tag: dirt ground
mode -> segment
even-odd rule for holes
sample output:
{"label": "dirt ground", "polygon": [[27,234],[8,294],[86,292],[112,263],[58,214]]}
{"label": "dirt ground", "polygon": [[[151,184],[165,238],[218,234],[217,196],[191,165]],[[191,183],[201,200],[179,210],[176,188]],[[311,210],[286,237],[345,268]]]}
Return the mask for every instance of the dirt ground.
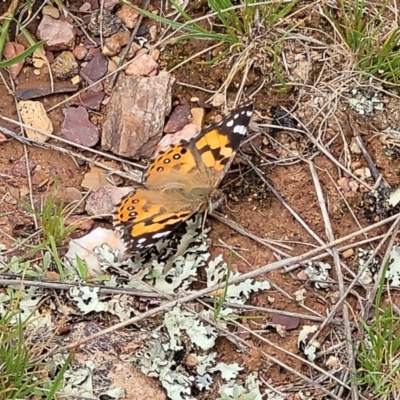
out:
{"label": "dirt ground", "polygon": [[[68,187],[75,187],[82,191],[81,182],[89,168],[87,164],[79,163],[70,156],[32,146],[24,146],[13,139],[0,143],[0,243],[11,249],[16,241],[27,237],[34,229],[32,217],[16,199],[28,199],[30,190],[35,204],[49,190],[46,183],[53,176],[57,177],[61,191]],[[226,217],[260,238],[276,241],[291,246],[290,256],[299,255],[321,244],[305,230],[285,207],[260,180],[249,166],[244,155],[240,153],[222,185],[228,200],[220,209]],[[297,157],[294,163],[276,162],[290,154],[272,145],[267,138],[269,128],[261,126],[259,132],[261,140],[253,140],[261,154],[254,151],[244,152],[262,171],[266,179],[323,243],[328,242],[325,225],[317,197],[315,186],[308,164]],[[248,304],[299,314],[315,315],[324,317],[333,304],[332,295],[337,289],[315,290],[305,281],[298,278],[299,269],[289,273],[280,269],[268,273],[266,277],[273,285],[271,291],[254,294]],[[370,224],[363,215],[362,196],[367,189],[360,187],[357,191],[344,194],[338,188],[338,181],[346,175],[326,156],[319,152],[312,160],[316,169],[328,210],[334,238],[341,238]],[[211,227],[211,257],[222,253],[226,260],[229,256],[229,247],[236,248],[241,257],[233,255],[232,270],[245,273],[276,261],[278,256],[273,251],[210,217],[205,225]],[[177,82],[174,95],[187,102],[194,97],[206,99],[205,92],[179,84],[185,83],[202,88],[218,88],[224,81],[230,68],[221,66],[217,68],[192,61],[174,72]],[[307,107],[297,104],[298,92],[296,88],[278,94],[271,85],[265,85],[255,96],[255,108],[259,124],[273,122],[271,107],[278,106],[290,109],[295,106],[298,115]],[[346,115],[359,122],[362,127],[367,123],[372,129],[381,116],[387,120],[391,118],[385,111],[377,112],[373,118],[359,115],[343,106],[339,116],[344,134],[340,135],[336,125],[330,125],[330,138],[338,135],[328,148],[337,160],[343,160],[344,142],[350,147],[355,132]],[[249,328],[260,333],[272,343],[294,354],[301,354],[298,348],[298,331],[305,325],[313,325],[313,321],[301,318],[299,328],[287,331],[284,338],[266,324],[272,320],[272,314],[265,314],[262,320],[258,318],[242,320]],[[400,169],[398,160],[389,160],[379,137],[363,129],[362,134],[367,150],[384,179],[392,186],[397,186]],[[257,367],[265,380],[278,386],[297,384],[298,378],[277,365],[264,363]],[[307,368],[299,361],[256,338],[251,338],[254,348],[264,350],[302,373],[307,374]],[[0,82],[0,115],[18,121],[15,99],[3,82]],[[217,341],[217,351],[225,362],[246,362],[246,356],[237,353],[229,340],[222,338]],[[303,137],[292,138],[288,133],[280,131],[275,136],[276,140],[299,151],[305,159],[318,149],[303,152],[307,139]],[[48,114],[54,125],[54,138],[48,142],[70,148],[57,141],[64,117],[62,104]],[[25,151],[33,166],[30,184],[27,177],[14,175],[13,168],[18,160],[23,159]],[[67,99],[68,95],[48,95],[42,99],[46,110]],[[33,72],[34,68],[28,65],[23,68],[17,83],[39,79]],[[175,47],[170,44],[163,49],[161,58],[167,66],[169,58],[183,47],[181,43]],[[205,47],[205,43],[191,42],[185,44],[185,54],[189,55]],[[106,106],[102,105],[100,112],[91,114],[100,130],[106,114]],[[362,155],[352,153],[346,165],[359,162],[359,168],[368,167]],[[261,71],[256,69],[246,88],[250,92],[260,79]],[[358,266],[356,252],[345,261],[356,274]],[[307,288],[307,295],[302,305],[295,298],[295,292]],[[327,332],[323,347],[334,345],[334,340]],[[367,234],[371,237],[387,232],[386,226]],[[111,227],[110,219],[95,221],[95,225]],[[357,298],[351,297],[347,299],[350,306],[357,307]],[[18,128],[1,121],[1,125],[18,132]],[[248,338],[248,333],[238,332],[243,338]],[[5,3],[0,6],[0,14],[4,13]],[[233,90],[227,96],[232,100],[235,94]],[[373,179],[367,179],[368,185],[373,186]],[[41,75],[39,80],[47,79],[49,75]],[[348,202],[354,215],[349,210],[344,200]],[[336,282],[335,271],[330,276]],[[345,281],[351,277],[344,275]]]}

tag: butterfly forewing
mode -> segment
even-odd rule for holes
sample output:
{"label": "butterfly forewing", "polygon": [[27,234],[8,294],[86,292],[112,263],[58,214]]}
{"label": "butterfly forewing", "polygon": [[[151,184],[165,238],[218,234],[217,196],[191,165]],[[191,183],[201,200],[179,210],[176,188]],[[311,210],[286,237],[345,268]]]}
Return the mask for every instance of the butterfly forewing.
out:
{"label": "butterfly forewing", "polygon": [[253,103],[247,103],[227,115],[220,122],[202,130],[199,134],[189,141],[182,141],[171,145],[164,151],[155,156],[150,162],[144,178],[145,187],[139,188],[123,198],[115,210],[114,217],[114,225],[121,233],[122,238],[127,244],[129,251],[141,251],[150,247],[173,231],[182,223],[201,208],[205,199],[197,199],[197,194],[203,192],[202,188],[210,187],[210,192],[215,189],[224,176],[246,134],[254,106]]}
{"label": "butterfly forewing", "polygon": [[253,113],[254,103],[247,103],[233,111],[219,122],[203,130],[195,139],[195,148],[198,152],[203,164],[208,168],[212,170],[213,182],[210,182],[216,187],[222,179],[230,165],[243,139],[245,138],[250,120]]}

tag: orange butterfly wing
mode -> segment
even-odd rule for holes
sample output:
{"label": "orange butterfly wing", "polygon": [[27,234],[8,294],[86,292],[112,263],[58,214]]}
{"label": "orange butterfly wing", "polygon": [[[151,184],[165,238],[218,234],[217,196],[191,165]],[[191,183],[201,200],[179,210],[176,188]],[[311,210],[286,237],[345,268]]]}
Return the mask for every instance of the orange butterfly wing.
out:
{"label": "orange butterfly wing", "polygon": [[144,177],[145,186],[137,189],[123,198],[116,208],[114,214],[114,225],[121,233],[122,238],[126,243],[130,252],[141,251],[152,246],[161,239],[167,236],[201,207],[207,200],[197,194],[207,194],[217,187],[230,165],[246,133],[254,107],[253,103],[248,103],[233,111],[220,122],[202,130],[198,135],[189,141],[182,141],[172,145],[155,156],[150,162]]}

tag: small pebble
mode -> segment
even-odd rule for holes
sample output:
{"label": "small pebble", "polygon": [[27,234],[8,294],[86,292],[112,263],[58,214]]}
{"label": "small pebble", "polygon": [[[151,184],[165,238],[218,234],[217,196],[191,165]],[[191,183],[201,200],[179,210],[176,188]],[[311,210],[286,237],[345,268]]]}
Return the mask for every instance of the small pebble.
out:
{"label": "small pebble", "polygon": [[78,75],[75,76],[71,78],[71,83],[75,85],[78,85],[81,81],[81,77]]}
{"label": "small pebble", "polygon": [[346,259],[350,258],[354,254],[354,250],[351,248],[352,249],[348,249],[343,252],[342,255],[343,258]]}

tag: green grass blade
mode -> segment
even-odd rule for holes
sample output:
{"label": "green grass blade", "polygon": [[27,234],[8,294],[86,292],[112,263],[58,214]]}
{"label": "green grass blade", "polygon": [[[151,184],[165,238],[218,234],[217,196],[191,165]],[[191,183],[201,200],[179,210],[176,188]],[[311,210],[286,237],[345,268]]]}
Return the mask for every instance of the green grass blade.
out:
{"label": "green grass blade", "polygon": [[45,43],[44,41],[40,41],[32,46],[25,50],[21,53],[14,57],[5,61],[1,61],[0,64],[0,68],[6,68],[19,62],[24,60],[33,53]]}

